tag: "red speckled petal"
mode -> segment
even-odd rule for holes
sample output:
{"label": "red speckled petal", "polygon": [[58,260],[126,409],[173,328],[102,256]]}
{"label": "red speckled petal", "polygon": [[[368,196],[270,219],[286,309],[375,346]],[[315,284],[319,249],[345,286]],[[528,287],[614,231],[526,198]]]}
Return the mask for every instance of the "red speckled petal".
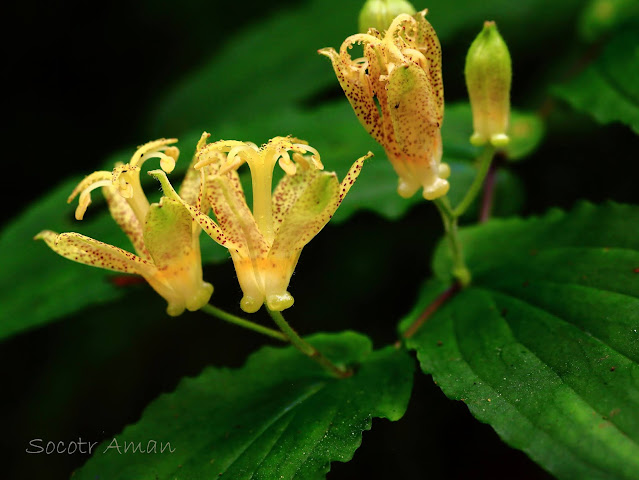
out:
{"label": "red speckled petal", "polygon": [[150,256],[144,244],[143,233],[142,226],[136,216],[126,199],[121,196],[113,186],[102,187],[102,191],[106,199],[111,215],[130,240],[138,255],[145,260],[149,260]]}
{"label": "red speckled petal", "polygon": [[51,249],[65,258],[88,265],[125,273],[152,274],[156,269],[153,264],[131,253],[119,248],[93,239],[77,233],[66,233],[58,234],[47,230],[38,234],[35,238],[44,240]]}

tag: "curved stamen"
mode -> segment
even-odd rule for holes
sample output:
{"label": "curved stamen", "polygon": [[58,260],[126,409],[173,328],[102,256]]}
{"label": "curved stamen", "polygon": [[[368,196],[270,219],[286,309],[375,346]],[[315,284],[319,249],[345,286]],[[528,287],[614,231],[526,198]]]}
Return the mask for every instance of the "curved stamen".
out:
{"label": "curved stamen", "polygon": [[75,218],[78,220],[82,220],[85,213],[87,209],[91,202],[91,191],[98,188],[105,186],[111,186],[112,184],[111,178],[107,180],[103,180],[97,181],[93,183],[82,191],[79,196],[79,203],[75,211]]}
{"label": "curved stamen", "polygon": [[128,199],[132,198],[134,194],[134,188],[136,184],[139,184],[139,178],[140,166],[133,166],[129,164],[125,164],[123,165],[119,165],[114,168],[112,174],[112,183],[122,197]]}
{"label": "curved stamen", "polygon": [[400,34],[407,31],[405,24],[410,24],[409,29],[414,30],[416,26],[416,22],[414,18],[409,15],[404,13],[399,15],[393,20],[386,33],[386,38],[391,38],[393,39],[400,38],[404,43],[405,41]]}
{"label": "curved stamen", "polygon": [[281,155],[279,159],[279,165],[284,171],[287,175],[295,175],[297,169],[296,164],[292,161],[288,151],[284,151]]}
{"label": "curved stamen", "polygon": [[171,173],[175,167],[177,158],[179,154],[179,150],[175,147],[168,147],[166,150],[167,153],[163,153],[159,151],[154,152],[145,154],[140,158],[137,164],[138,167],[141,167],[144,162],[149,159],[154,158],[160,158],[160,165],[161,169],[167,173]]}
{"label": "curved stamen", "polygon": [[80,195],[79,204],[75,213],[75,218],[81,221],[88,206],[91,202],[90,192],[95,189],[106,185],[110,185],[112,181],[112,176],[111,172],[103,171],[97,171],[85,177],[74,189],[67,199],[67,203],[70,203],[79,193]]}
{"label": "curved stamen", "polygon": [[425,70],[429,68],[429,63],[426,57],[418,49],[407,48],[403,50],[404,55],[410,60],[418,65]]}
{"label": "curved stamen", "polygon": [[319,152],[314,148],[309,145],[301,144],[297,143],[292,146],[305,152],[311,153],[311,158],[310,156],[311,163],[315,168],[322,171],[324,167],[320,159]]}
{"label": "curved stamen", "polygon": [[88,175],[76,186],[67,199],[67,203],[70,203],[77,195],[88,187],[92,184],[99,181],[110,179],[112,178],[112,173],[107,171],[97,171],[89,175]]}
{"label": "curved stamen", "polygon": [[219,173],[222,174],[226,173],[231,170],[236,170],[246,162],[250,164],[253,161],[259,161],[259,156],[256,151],[257,147],[253,144],[242,144],[234,147],[228,152],[226,160],[221,166]]}
{"label": "curved stamen", "polygon": [[255,150],[258,149],[254,143],[231,140],[229,141],[221,140],[207,145],[199,151],[197,155],[198,159],[194,166],[194,168],[198,169],[211,164],[218,163],[220,160],[220,154],[228,153],[235,147],[244,147],[248,146]]}
{"label": "curved stamen", "polygon": [[[178,141],[174,138],[167,139],[163,138],[149,142],[139,147],[133,155],[129,163],[132,167],[139,166],[143,163],[142,157],[143,157],[147,154],[166,150],[169,155],[177,149],[176,147],[166,147],[169,145]],[[176,155],[174,159],[178,159]]]}
{"label": "curved stamen", "polygon": [[353,60],[348,52],[355,44],[381,45],[383,41],[369,34],[363,34],[359,33],[347,37],[343,43],[340,48],[340,55],[345,59],[349,59],[352,63]]}

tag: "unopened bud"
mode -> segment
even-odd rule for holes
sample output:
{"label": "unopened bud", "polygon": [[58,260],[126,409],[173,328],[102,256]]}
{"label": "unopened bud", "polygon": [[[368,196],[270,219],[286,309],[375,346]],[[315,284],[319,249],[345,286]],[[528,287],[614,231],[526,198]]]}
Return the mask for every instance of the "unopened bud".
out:
{"label": "unopened bud", "polygon": [[381,32],[386,31],[396,16],[405,13],[411,15],[415,15],[416,11],[412,4],[405,0],[367,0],[360,13],[359,18],[359,31],[363,33],[367,32],[369,28],[374,28]]}
{"label": "unopened bud", "polygon": [[488,142],[497,147],[506,146],[509,141],[507,133],[510,111],[510,90],[512,74],[511,60],[507,45],[499,33],[494,22],[486,21],[482,31],[471,44],[467,55],[465,69],[466,84],[468,89],[473,116],[474,132],[470,140],[473,145],[482,145]]}

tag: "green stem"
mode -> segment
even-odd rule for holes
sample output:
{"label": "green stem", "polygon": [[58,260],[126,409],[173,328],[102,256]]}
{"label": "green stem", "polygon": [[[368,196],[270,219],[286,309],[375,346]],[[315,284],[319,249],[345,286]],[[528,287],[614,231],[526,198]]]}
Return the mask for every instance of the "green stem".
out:
{"label": "green stem", "polygon": [[463,256],[462,247],[458,232],[458,220],[451,208],[448,198],[445,196],[434,201],[439,211],[443,221],[447,238],[448,238],[450,251],[453,259],[453,276],[458,280],[462,287],[469,285],[471,280],[471,274],[465,263]]}
{"label": "green stem", "polygon": [[460,217],[473,202],[480,191],[484,182],[484,180],[488,172],[496,150],[492,145],[488,144],[484,149],[478,159],[479,169],[468,191],[458,206],[452,212],[454,217]]}
{"label": "green stem", "polygon": [[470,284],[471,278],[471,274],[466,265],[463,255],[461,242],[458,233],[458,220],[465,212],[469,206],[473,203],[481,189],[492,162],[496,150],[495,147],[489,144],[484,149],[478,159],[479,165],[479,169],[469,189],[462,200],[457,207],[453,209],[448,198],[445,196],[434,201],[441,215],[449,243],[450,250],[453,261],[453,275],[459,282],[462,288]]}
{"label": "green stem", "polygon": [[246,320],[236,316],[209,304],[203,306],[200,310],[225,321],[244,328],[249,329],[276,339],[286,342],[288,341],[288,337],[280,332],[270,328],[262,326],[251,321]]}
{"label": "green stem", "polygon": [[267,311],[284,334],[293,345],[304,354],[318,363],[333,375],[339,378],[346,378],[352,376],[352,371],[345,369],[334,364],[313,346],[300,337],[287,322],[279,311],[274,311],[267,308]]}

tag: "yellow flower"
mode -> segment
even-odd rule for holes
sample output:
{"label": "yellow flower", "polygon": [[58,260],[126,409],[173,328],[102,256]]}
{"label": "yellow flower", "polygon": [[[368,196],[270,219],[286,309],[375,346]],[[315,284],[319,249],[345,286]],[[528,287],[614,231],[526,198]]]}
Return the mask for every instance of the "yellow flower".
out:
{"label": "yellow flower", "polygon": [[[303,141],[290,137],[275,137],[260,148],[254,144],[235,141],[220,141],[206,145],[199,150],[195,168],[199,168],[206,183],[207,198],[218,222],[185,203],[192,215],[215,241],[229,249],[243,294],[240,307],[249,314],[255,312],[265,303],[270,310],[280,311],[292,306],[294,300],[287,288],[303,247],[326,225],[359,175],[363,163],[370,153],[355,162],[340,185],[335,172],[324,172],[318,152]],[[253,211],[248,207],[236,169],[245,162],[249,165],[252,177]],[[149,172],[161,181],[165,195],[180,202],[180,198],[172,189],[165,174],[159,170]],[[274,167],[277,162],[286,173],[273,192],[272,181]]]}
{"label": "yellow flower", "polygon": [[[395,18],[384,36],[372,28],[365,34],[352,35],[345,40],[338,52],[331,48],[322,49],[318,52],[330,58],[339,81],[359,120],[373,138],[383,146],[399,178],[398,193],[406,199],[411,196],[422,186],[424,198],[431,200],[445,195],[450,187],[446,179],[451,174],[447,164],[441,163],[442,145],[440,130],[443,118],[443,87],[441,69],[441,48],[434,29],[426,19],[425,10],[414,15],[402,14]],[[364,57],[353,60],[347,51],[356,43],[363,43]]]}
{"label": "yellow flower", "polygon": [[[150,158],[159,158],[162,170],[171,173],[180,151],[174,146],[169,146],[177,139],[160,139],[141,146],[132,157],[129,163],[116,165],[112,172],[98,171],[88,176],[74,189],[67,202],[71,202],[79,193],[79,204],[75,213],[76,219],[81,220],[91,200],[91,190],[101,187],[113,218],[131,240],[137,255],[77,233],[56,233],[49,230],[42,231],[34,238],[44,240],[51,249],[65,258],[84,264],[121,272],[139,274],[168,302],[167,313],[173,316],[180,315],[186,309],[197,310],[207,303],[213,291],[212,285],[203,281],[199,240],[200,228],[182,204],[163,196],[159,203],[149,204],[140,184],[140,172],[142,164]],[[200,197],[201,187],[200,174],[190,167],[180,191],[184,201],[199,211],[207,212],[209,207],[201,204]],[[204,136],[198,146],[205,142]]]}

